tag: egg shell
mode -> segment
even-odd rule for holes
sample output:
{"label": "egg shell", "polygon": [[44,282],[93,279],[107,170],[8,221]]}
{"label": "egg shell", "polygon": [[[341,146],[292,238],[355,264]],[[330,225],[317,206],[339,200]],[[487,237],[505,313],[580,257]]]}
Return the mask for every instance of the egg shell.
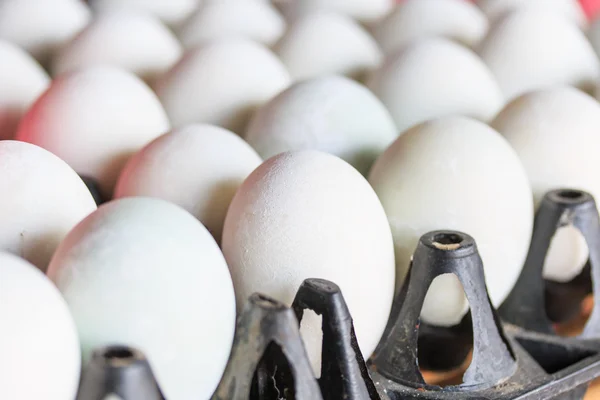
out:
{"label": "egg shell", "polygon": [[413,43],[389,58],[369,79],[368,86],[382,101],[390,112],[399,130],[403,131],[419,123],[435,118],[453,115],[463,115],[485,121],[492,119],[504,104],[503,96],[493,75],[483,62],[470,50],[445,38],[424,38]]}
{"label": "egg shell", "polygon": [[364,24],[373,24],[386,15],[394,6],[396,0],[303,0],[299,1],[279,0],[273,0],[280,8],[289,21],[317,11],[331,11],[339,14],[346,15]]}
{"label": "egg shell", "polygon": [[218,384],[228,359],[235,329],[235,301],[232,283],[224,258],[212,236],[193,216],[177,206],[162,200],[141,197],[116,200],[105,204],[75,227],[61,244],[52,260],[48,273],[63,295],[73,315],[79,332],[84,360],[88,360],[94,348],[115,343],[139,348],[147,357],[165,397],[173,400],[208,399]]}
{"label": "egg shell", "polygon": [[511,13],[491,28],[489,34],[480,44],[478,53],[496,77],[505,97],[509,100],[529,91],[560,85],[571,85],[588,92],[593,91],[600,67],[598,59],[591,45],[578,27],[568,20],[549,11],[525,8]]}
{"label": "egg shell", "polygon": [[91,194],[81,179],[66,163],[46,150],[28,143],[6,140],[0,142],[0,193],[4,194],[0,199],[0,249],[22,257],[45,271],[56,248],[60,242],[75,225],[90,213],[96,209],[96,205]]}
{"label": "egg shell", "polygon": [[391,54],[413,41],[420,38],[434,36],[443,36],[457,41],[469,47],[473,47],[477,45],[487,32],[489,24],[487,18],[475,5],[463,0],[405,0],[397,5],[393,11],[389,14],[373,28],[373,35],[386,54]]}
{"label": "egg shell", "polygon": [[[600,199],[600,181],[597,174],[600,169],[600,160],[597,155],[597,150],[600,146],[600,106],[595,99],[571,87],[559,87],[532,92],[524,95],[510,102],[492,123],[493,127],[503,134],[516,151],[527,171],[537,207],[547,191],[560,188],[571,188],[580,189],[590,192],[596,199]],[[553,241],[545,262],[544,273],[547,278],[559,281],[569,281],[579,273],[587,260],[587,247],[581,234],[574,228],[561,228]]]}
{"label": "egg shell", "polygon": [[[394,259],[392,238],[383,208],[366,180],[351,166],[335,156],[317,151],[306,150],[283,153],[266,161],[252,173],[240,187],[231,204],[226,218],[223,235],[222,248],[231,271],[238,302],[238,310],[242,307],[245,299],[252,293],[258,291],[290,305],[300,284],[307,278],[322,278],[334,281],[340,286],[353,318],[358,343],[365,359],[371,355],[381,336],[386,325],[394,294]],[[317,318],[307,318],[302,320],[302,331],[308,354],[316,371],[320,369],[320,355],[321,328]]]}
{"label": "egg shell", "polygon": [[285,65],[293,79],[300,80],[312,78],[328,74],[342,74],[360,80],[369,72],[379,66],[382,61],[382,54],[375,41],[364,28],[350,18],[345,16],[329,12],[315,12],[298,19],[290,26],[279,42],[275,45],[274,50]]}
{"label": "egg shell", "polygon": [[47,63],[55,52],[86,26],[90,19],[91,14],[87,6],[83,1],[73,0],[2,0],[0,4],[0,39],[11,41],[27,51],[43,64]]}
{"label": "egg shell", "polygon": [[121,170],[130,156],[156,137],[168,131],[170,127],[167,116],[158,99],[148,86],[133,74],[113,67],[98,66],[87,68],[63,75],[55,79],[45,93],[35,102],[22,119],[17,132],[16,138],[42,147],[54,153],[64,160],[81,175],[96,179],[104,196],[109,198]]}
{"label": "egg shell", "polygon": [[220,127],[197,124],[183,127],[161,136],[146,146],[129,160],[120,177],[115,190],[115,198],[134,196],[158,197],[177,204],[196,216],[220,243],[224,220],[229,205],[238,187],[252,171],[262,163],[262,159],[245,141],[235,134]]}
{"label": "egg shell", "polygon": [[97,13],[125,9],[138,12],[143,12],[151,14],[157,17],[171,27],[176,27],[185,21],[193,12],[202,0],[88,0],[91,9]]}
{"label": "egg shell", "polygon": [[50,80],[47,74],[39,64],[25,51],[10,42],[0,40],[0,83],[0,140],[10,139],[14,137],[19,122],[22,116],[29,107],[44,90],[48,87]]}
{"label": "egg shell", "polygon": [[588,22],[585,13],[578,0],[476,0],[474,1],[492,22],[498,21],[513,11],[525,9],[530,9],[533,11],[550,11],[555,13],[576,24],[581,28],[587,28]]}
{"label": "egg shell", "polygon": [[265,103],[289,85],[290,77],[280,60],[267,48],[248,39],[236,38],[227,38],[213,41],[206,45],[188,51],[174,67],[157,82],[156,91],[166,110],[174,127],[179,127],[192,123],[207,123],[221,126],[239,134],[243,132],[250,116],[257,107]]}
{"label": "egg shell", "polygon": [[176,63],[182,54],[182,48],[178,40],[173,33],[156,18],[147,14],[122,11],[116,11],[102,14],[98,16],[57,54],[52,63],[53,74],[56,75],[86,67],[103,64],[116,66],[134,73],[147,81],[152,81],[159,75],[165,72]]}
{"label": "egg shell", "polygon": [[[383,204],[393,233],[396,253],[397,285],[398,289],[405,278],[411,258],[421,235],[433,230],[448,229],[462,231],[472,236],[476,242],[483,261],[488,291],[493,304],[497,306],[506,298],[520,274],[530,243],[533,221],[533,201],[527,175],[516,153],[502,136],[484,123],[464,117],[445,117],[418,125],[401,135],[381,156],[374,165],[369,177],[369,181]],[[432,324],[449,326],[458,323],[467,310],[468,303],[458,279],[453,275],[443,275],[435,279],[427,294],[421,314],[423,320]]]}
{"label": "egg shell", "polygon": [[187,49],[211,40],[228,36],[239,36],[248,38],[268,46],[273,45],[282,35],[286,27],[286,22],[270,2],[258,0],[215,0],[204,2],[185,23],[179,31],[179,37]]}
{"label": "egg shell", "polygon": [[44,274],[26,261],[7,252],[0,252],[0,319],[2,323],[2,331],[0,343],[0,373],[1,377],[0,397],[4,399],[33,399],[56,400],[74,399],[77,393],[81,364],[81,355],[76,328],[67,306],[56,288]]}
{"label": "egg shell", "polygon": [[374,161],[397,136],[397,131],[394,123],[386,108],[366,87],[349,79],[338,76],[328,76],[299,82],[287,89],[257,111],[248,127],[245,138],[258,152],[265,159],[282,152],[293,150],[315,149],[333,154],[347,161],[363,174],[367,174]]}

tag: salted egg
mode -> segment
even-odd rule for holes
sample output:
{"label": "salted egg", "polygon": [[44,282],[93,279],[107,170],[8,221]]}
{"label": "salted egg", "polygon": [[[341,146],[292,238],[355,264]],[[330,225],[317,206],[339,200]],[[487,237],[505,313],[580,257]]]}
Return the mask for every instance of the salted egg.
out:
{"label": "salted egg", "polygon": [[594,50],[582,31],[570,21],[549,11],[525,8],[511,13],[494,25],[487,36],[480,44],[478,52],[495,76],[506,98],[510,100],[526,92],[558,85],[572,85],[585,91],[592,92],[599,73],[600,64]]}
{"label": "salted egg", "polygon": [[185,23],[179,30],[179,37],[187,49],[216,38],[227,36],[239,36],[248,38],[269,46],[273,45],[282,35],[286,27],[286,22],[276,9],[270,2],[261,0],[206,0]]}
{"label": "salted egg", "polygon": [[290,82],[289,74],[279,59],[264,46],[244,38],[222,38],[188,51],[178,63],[157,82],[156,90],[175,128],[192,123],[206,123],[218,125],[241,135],[252,112],[288,86]]}
{"label": "salted egg", "polygon": [[56,248],[60,242],[75,225],[90,213],[96,209],[94,199],[82,180],[66,163],[51,153],[35,145],[11,140],[2,140],[0,144],[0,194],[0,219],[2,223],[0,227],[0,249],[20,256],[45,271]]}
{"label": "salted egg", "polygon": [[436,36],[448,37],[472,48],[476,46],[488,31],[488,19],[475,5],[463,0],[404,0],[389,14],[373,28],[374,37],[386,54],[391,54],[400,49],[412,41],[423,37]]}
{"label": "salted egg", "polygon": [[475,2],[487,16],[490,21],[494,22],[499,20],[511,12],[517,10],[526,9],[528,8],[534,11],[550,11],[572,22],[576,23],[579,27],[584,28],[587,26],[587,18],[578,0],[475,0]]}
{"label": "salted egg", "polygon": [[287,68],[293,79],[298,80],[311,78],[329,74],[343,74],[359,80],[364,78],[367,73],[379,66],[383,58],[380,50],[376,42],[364,28],[348,17],[330,12],[315,12],[300,18],[293,22],[278,43],[274,46],[274,50]]}
{"label": "salted egg", "polygon": [[[503,134],[513,147],[521,159],[529,177],[537,207],[547,191],[562,188],[574,188],[590,192],[596,199],[600,199],[600,182],[596,173],[600,170],[600,160],[597,155],[597,150],[600,146],[600,106],[596,100],[576,89],[569,87],[560,87],[531,92],[520,97],[508,104],[492,123],[493,127]],[[582,235],[572,226],[559,228],[557,235],[553,240],[544,267],[544,276],[556,281],[568,281],[578,275],[587,260],[588,250]]]}
{"label": "salted egg", "polygon": [[132,11],[149,13],[157,17],[171,27],[176,27],[186,20],[196,8],[202,0],[88,0],[92,10],[98,13],[109,11],[128,9]]}
{"label": "salted egg", "polygon": [[81,364],[81,354],[76,327],[68,308],[60,293],[52,283],[42,272],[26,261],[12,254],[0,251],[0,319],[3,323],[0,344],[0,383],[0,399],[33,399],[56,400],[74,399],[78,388]]}
{"label": "salted egg", "polygon": [[463,115],[485,121],[492,119],[504,104],[503,96],[493,75],[479,57],[468,49],[448,39],[442,38],[425,38],[412,43],[396,54],[388,58],[384,64],[372,74],[368,82],[369,88],[379,97],[390,112],[399,130],[403,131],[417,124],[434,118],[455,115]]}
{"label": "salted egg", "polygon": [[265,159],[282,152],[293,150],[316,149],[336,155],[348,162],[365,175],[375,160],[397,136],[397,131],[393,120],[385,107],[367,88],[347,78],[338,76],[328,76],[299,82],[284,91],[258,110],[251,121],[244,137],[253,148]]}
{"label": "salted egg", "polygon": [[0,83],[0,140],[12,139],[16,132],[17,126],[22,116],[29,107],[50,84],[50,78],[40,65],[27,53],[17,46],[4,40],[0,40]]}
{"label": "salted egg", "polygon": [[145,353],[166,398],[174,400],[208,399],[218,384],[227,362],[233,339],[235,323],[235,298],[231,279],[224,257],[209,232],[190,214],[178,206],[162,200],[138,197],[115,200],[103,205],[76,226],[60,245],[49,267],[48,274],[60,290],[70,309],[78,329],[84,361],[88,360],[94,348],[112,344],[127,345],[138,348]]}
{"label": "salted egg", "polygon": [[[500,134],[482,122],[464,117],[445,117],[417,125],[401,135],[378,159],[370,173],[369,180],[385,209],[394,236],[398,289],[405,278],[411,258],[421,235],[432,230],[449,229],[466,232],[475,239],[483,261],[488,291],[493,304],[498,306],[510,292],[520,273],[528,251],[533,226],[533,201],[527,174],[516,153]],[[461,285],[455,275],[443,275],[435,279],[428,292],[421,314],[424,321],[437,325],[450,326],[458,323],[469,307]]]}
{"label": "salted egg", "polygon": [[182,53],[182,47],[174,34],[155,17],[147,14],[122,11],[103,13],[98,16],[54,57],[52,65],[53,74],[57,75],[85,67],[103,64],[117,66],[134,73],[147,81],[151,81],[164,72],[177,62]]}
{"label": "salted egg", "polygon": [[396,0],[293,0],[273,0],[274,3],[278,5],[286,17],[291,20],[317,11],[331,11],[340,14],[346,15],[364,24],[372,24],[376,22],[386,15],[394,6]]}
{"label": "salted egg", "polygon": [[134,196],[156,197],[170,201],[182,207],[197,217],[220,243],[226,211],[238,187],[255,168],[263,162],[260,156],[242,139],[232,132],[216,126],[197,124],[183,127],[161,136],[150,143],[132,157],[122,172],[115,190],[115,198]]}
{"label": "salted egg", "polygon": [[38,145],[54,153],[64,160],[80,174],[95,179],[104,195],[110,197],[120,171],[130,156],[153,139],[169,130],[169,122],[167,116],[158,99],[151,89],[133,74],[113,67],[103,66],[95,66],[86,68],[62,75],[54,80],[46,92],[35,102],[22,119],[16,135],[17,139]]}
{"label": "salted egg", "polygon": [[[303,279],[316,277],[331,280],[339,285],[352,314],[359,346],[365,358],[370,356],[378,342],[386,325],[394,294],[394,252],[390,228],[383,209],[370,185],[354,168],[336,156],[313,150],[305,150],[282,153],[266,161],[253,172],[238,189],[227,214],[223,233],[222,248],[233,278],[239,309],[250,294],[258,291],[290,305]],[[303,319],[301,328],[309,356],[316,371],[320,369],[321,326],[314,314]]]}

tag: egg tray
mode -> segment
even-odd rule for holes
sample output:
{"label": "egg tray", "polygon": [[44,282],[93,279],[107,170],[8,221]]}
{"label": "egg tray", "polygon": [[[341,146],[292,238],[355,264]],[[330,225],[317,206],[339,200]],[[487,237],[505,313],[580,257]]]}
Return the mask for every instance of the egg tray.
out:
{"label": "egg tray", "polygon": [[[378,347],[369,361],[365,362],[358,347],[351,316],[340,289],[335,283],[320,279],[307,279],[300,287],[291,307],[258,293],[251,296],[239,318],[230,360],[212,400],[319,400],[500,399],[582,399],[590,382],[600,376],[600,310],[596,305],[600,299],[600,220],[594,200],[588,193],[575,190],[555,190],[545,196],[536,215],[531,246],[522,272],[511,293],[496,312],[487,295],[482,262],[474,240],[467,234],[454,231],[434,231],[421,237],[405,282],[394,302],[388,324]],[[594,309],[581,335],[567,339],[556,334],[546,306],[547,283],[542,276],[544,260],[552,238],[558,227],[570,224],[575,226],[584,236],[591,253],[587,267],[594,295]],[[111,346],[96,351],[83,372],[77,400],[103,400],[110,393],[124,400],[145,400],[164,399],[143,353],[129,347]],[[454,273],[461,282],[471,310],[458,326],[441,328],[421,323],[419,315],[428,289],[434,278],[445,273]],[[315,378],[299,332],[299,324],[306,308],[321,315],[323,336],[321,378]],[[425,383],[419,366],[431,369],[446,369],[461,365],[472,350],[472,359],[460,385],[441,387]],[[562,293],[581,293],[581,276],[561,287],[554,283]]]}

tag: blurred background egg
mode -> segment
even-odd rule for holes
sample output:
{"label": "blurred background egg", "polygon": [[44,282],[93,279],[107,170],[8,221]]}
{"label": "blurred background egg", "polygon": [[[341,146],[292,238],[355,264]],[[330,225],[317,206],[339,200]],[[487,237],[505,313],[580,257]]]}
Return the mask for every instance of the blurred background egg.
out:
{"label": "blurred background egg", "polygon": [[395,4],[395,0],[299,0],[272,0],[282,11],[288,20],[292,20],[304,15],[317,11],[331,11],[348,16],[362,23],[367,25],[375,23],[389,12]]}
{"label": "blurred background egg", "polygon": [[440,38],[424,38],[413,43],[391,57],[377,70],[373,73],[368,82],[368,86],[389,110],[398,128],[401,132],[417,124],[433,118],[455,115],[463,115],[485,121],[492,119],[504,104],[503,96],[493,75],[483,62],[472,51],[448,39]]}
{"label": "blurred background egg", "polygon": [[[351,166],[335,156],[316,151],[308,150],[283,153],[266,161],[252,173],[240,187],[231,204],[226,218],[223,235],[222,248],[232,274],[239,310],[248,296],[257,291],[263,293],[290,305],[302,281],[312,277],[332,280],[340,286],[353,318],[358,343],[365,359],[371,355],[381,336],[386,325],[394,294],[394,258],[392,238],[383,208],[367,181]],[[302,320],[302,331],[309,356],[316,371],[320,370],[321,327],[318,318],[307,318]]]}
{"label": "blurred background egg", "polygon": [[483,11],[492,22],[496,22],[515,10],[529,9],[533,11],[550,11],[576,24],[584,29],[588,24],[586,16],[578,0],[475,0],[475,2]]}
{"label": "blurred background egg", "polygon": [[187,19],[190,15],[203,0],[88,0],[92,10],[98,13],[102,12],[127,9],[132,11],[149,13],[159,18],[166,24],[174,28],[178,26]]}
{"label": "blurred background egg", "polygon": [[223,256],[211,235],[193,216],[177,206],[162,200],[146,198],[128,198],[106,203],[75,227],[61,244],[52,260],[48,273],[65,298],[77,326],[85,362],[94,348],[112,344],[128,345],[138,348],[146,354],[165,397],[172,400],[208,399],[217,386],[229,357],[235,326],[235,299],[230,275]]}
{"label": "blurred background egg", "polygon": [[153,139],[169,130],[169,121],[157,97],[141,80],[131,73],[112,67],[98,66],[86,68],[62,75],[54,80],[48,89],[33,105],[21,120],[16,138],[43,147],[65,160],[78,174],[96,179],[104,196],[109,198],[121,170],[130,156]]}
{"label": "blurred background egg", "polygon": [[338,76],[328,76],[299,82],[295,84],[277,96],[257,111],[252,120],[244,137],[253,148],[265,159],[282,152],[293,150],[315,149],[334,154],[348,162],[365,176],[375,160],[398,135],[394,122],[383,104],[365,87],[349,79]]}
{"label": "blurred background egg", "polygon": [[[391,227],[395,245],[398,289],[405,278],[411,258],[421,235],[432,230],[445,229],[461,230],[475,239],[483,261],[488,292],[494,305],[498,306],[510,292],[520,273],[528,251],[533,226],[533,200],[526,172],[516,153],[499,133],[483,123],[464,117],[446,117],[420,124],[401,135],[379,158],[371,171],[369,181],[383,204]],[[461,285],[455,275],[443,275],[435,279],[427,294],[421,315],[424,321],[437,325],[450,326],[458,323],[469,307]]]}
{"label": "blurred background egg", "polygon": [[243,140],[235,134],[220,127],[197,124],[183,127],[161,136],[146,146],[131,158],[122,172],[115,190],[115,198],[134,196],[144,196],[161,198],[179,205],[198,218],[213,235],[216,241],[220,242],[226,211],[238,187],[255,168],[263,162],[260,156]]}
{"label": "blurred background egg", "polygon": [[76,327],[65,302],[56,288],[44,274],[26,261],[11,254],[0,251],[0,318],[2,322],[0,346],[0,372],[1,376],[0,399],[33,399],[56,400],[75,399],[80,378],[81,356]]}
{"label": "blurred background egg", "polygon": [[96,205],[88,189],[76,173],[63,161],[46,150],[28,143],[6,140],[0,142],[0,193],[4,193],[0,198],[0,249],[22,257],[45,271],[56,248],[60,242],[74,226],[90,213],[96,209]]}

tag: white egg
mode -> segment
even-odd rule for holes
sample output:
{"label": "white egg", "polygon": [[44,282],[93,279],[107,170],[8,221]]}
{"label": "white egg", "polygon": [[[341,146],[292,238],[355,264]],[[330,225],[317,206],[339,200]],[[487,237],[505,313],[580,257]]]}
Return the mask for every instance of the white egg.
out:
{"label": "white egg", "polygon": [[509,14],[491,28],[489,34],[480,44],[478,53],[496,77],[505,97],[510,100],[526,92],[557,85],[573,85],[585,91],[591,92],[598,77],[599,61],[591,45],[579,28],[569,21],[551,12],[526,8]]}
{"label": "white egg", "polygon": [[587,18],[580,4],[577,0],[475,0],[475,2],[483,11],[492,22],[497,21],[511,12],[517,10],[526,9],[528,8],[534,11],[551,11],[575,23],[582,28],[587,27]]}
{"label": "white egg", "polygon": [[[231,271],[240,310],[245,299],[253,292],[261,292],[290,305],[303,279],[314,277],[331,280],[339,285],[352,314],[359,346],[365,358],[370,356],[378,342],[386,325],[394,294],[394,256],[391,232],[383,208],[366,180],[351,166],[335,156],[316,151],[308,150],[284,153],[269,159],[254,171],[240,187],[231,204],[225,221],[222,248]],[[302,332],[314,370],[320,370],[320,352],[321,328],[317,318],[307,318],[302,320]]]}
{"label": "white egg", "polygon": [[98,12],[102,12],[126,9],[139,12],[145,12],[156,16],[169,26],[176,27],[187,19],[202,0],[88,0],[93,11]]}
{"label": "white egg", "polygon": [[[505,136],[516,151],[527,171],[537,206],[547,191],[560,188],[575,188],[590,192],[596,199],[600,199],[600,181],[597,174],[600,169],[600,159],[597,154],[597,150],[600,146],[600,106],[595,99],[573,88],[563,87],[531,92],[510,102],[492,123],[493,127]],[[559,281],[568,281],[580,272],[587,259],[587,249],[584,239],[578,231],[572,228],[560,228],[559,236],[554,239],[546,259],[544,272],[546,277]]]}
{"label": "white egg", "polygon": [[262,163],[262,159],[245,141],[235,134],[222,128],[209,125],[190,125],[175,130],[156,139],[131,158],[122,172],[115,190],[115,198],[134,196],[144,196],[161,198],[179,205],[198,218],[220,243],[224,220],[229,205],[238,187],[252,171]]}
{"label": "white egg", "polygon": [[146,80],[151,81],[164,72],[177,62],[182,53],[182,48],[174,34],[155,17],[141,13],[121,12],[102,13],[94,20],[56,55],[53,61],[52,68],[54,75],[60,74],[85,67],[101,64],[117,66],[134,73]]}
{"label": "white egg", "polygon": [[183,44],[188,48],[205,43],[210,40],[227,36],[239,36],[248,38],[269,46],[273,45],[282,35],[286,27],[285,20],[269,1],[253,0],[215,0],[205,1],[190,18],[189,18],[179,31],[179,36]]}
{"label": "white egg", "polygon": [[224,258],[212,236],[193,216],[177,206],[162,200],[145,198],[127,198],[106,203],[75,227],[61,244],[52,260],[48,274],[62,293],[73,315],[79,332],[84,360],[88,360],[94,348],[116,343],[136,347],[145,353],[166,398],[174,400],[208,399],[219,382],[229,356],[235,328],[235,299],[230,275]]}
{"label": "white egg", "polygon": [[54,153],[64,160],[80,174],[97,180],[100,188],[106,197],[110,196],[120,171],[130,156],[155,138],[169,130],[169,121],[157,97],[141,80],[131,73],[111,67],[98,66],[87,68],[56,78],[48,89],[33,105],[21,120],[16,137],[20,140],[36,144]]}
{"label": "white egg", "polygon": [[404,0],[389,14],[373,28],[374,37],[386,54],[391,54],[411,42],[422,37],[441,36],[455,40],[469,47],[475,47],[488,31],[488,19],[475,5],[463,0]]}
{"label": "white egg", "polygon": [[32,144],[8,140],[0,141],[0,194],[0,219],[2,223],[0,227],[0,250],[15,254],[34,264],[43,271],[45,271],[56,248],[60,242],[75,225],[90,213],[96,209],[95,203],[88,189],[76,173],[63,161],[49,152]]}
{"label": "white egg", "polygon": [[453,115],[463,115],[486,121],[494,117],[505,103],[495,78],[483,62],[470,50],[447,39],[439,38],[425,38],[415,42],[387,60],[369,79],[368,86],[379,97],[390,112],[398,128],[401,132],[417,124],[434,118]]}
{"label": "white egg", "polygon": [[10,139],[14,137],[19,122],[22,116],[29,107],[46,88],[50,82],[49,77],[40,65],[26,52],[12,43],[0,40],[0,86],[0,140]]}
{"label": "white egg", "polygon": [[[493,304],[498,306],[510,292],[520,273],[528,251],[533,226],[533,200],[526,172],[515,152],[500,134],[481,122],[464,117],[446,117],[418,125],[401,135],[379,158],[372,169],[369,180],[384,206],[392,231],[395,244],[398,288],[404,279],[413,253],[421,235],[433,230],[450,229],[462,231],[469,234],[475,239],[484,264],[488,291]],[[468,303],[458,279],[452,275],[443,275],[435,279],[427,295],[421,316],[425,321],[439,325],[453,325],[459,322],[467,309]]]}
{"label": "white egg", "polygon": [[74,399],[78,388],[81,364],[81,355],[76,327],[65,302],[56,288],[44,274],[26,261],[8,253],[0,252],[0,319],[2,323],[2,331],[0,343],[0,373],[2,377],[0,388],[0,399],[33,399],[56,400]]}
{"label": "white egg", "polygon": [[379,66],[383,58],[376,42],[364,28],[348,17],[330,12],[319,12],[306,15],[292,23],[279,42],[275,45],[274,50],[285,65],[293,79],[298,80],[306,79],[328,74],[342,74],[359,80],[364,78],[365,74]]}
{"label": "white egg", "polygon": [[23,48],[35,57],[41,63],[45,64],[59,48],[67,42],[86,26],[90,18],[90,12],[85,2],[77,0],[2,0],[0,4],[0,39],[11,41]]}
{"label": "white egg", "polygon": [[265,159],[282,152],[293,150],[315,149],[333,154],[345,160],[362,173],[366,175],[375,160],[397,136],[397,130],[391,117],[381,102],[365,87],[347,78],[336,76],[327,76],[297,83],[284,91],[258,110],[248,127],[245,138],[256,151]]}
{"label": "white egg", "polygon": [[288,86],[290,82],[289,74],[279,59],[265,47],[247,39],[231,38],[216,40],[204,46],[190,50],[184,56],[156,85],[156,90],[174,126],[178,127],[192,123],[207,123],[221,126],[239,134],[243,132],[246,124],[252,112]]}
{"label": "white egg", "polygon": [[278,5],[286,17],[291,20],[316,11],[331,11],[351,17],[365,24],[373,24],[387,14],[394,6],[396,0],[293,0],[273,0],[274,3]]}

